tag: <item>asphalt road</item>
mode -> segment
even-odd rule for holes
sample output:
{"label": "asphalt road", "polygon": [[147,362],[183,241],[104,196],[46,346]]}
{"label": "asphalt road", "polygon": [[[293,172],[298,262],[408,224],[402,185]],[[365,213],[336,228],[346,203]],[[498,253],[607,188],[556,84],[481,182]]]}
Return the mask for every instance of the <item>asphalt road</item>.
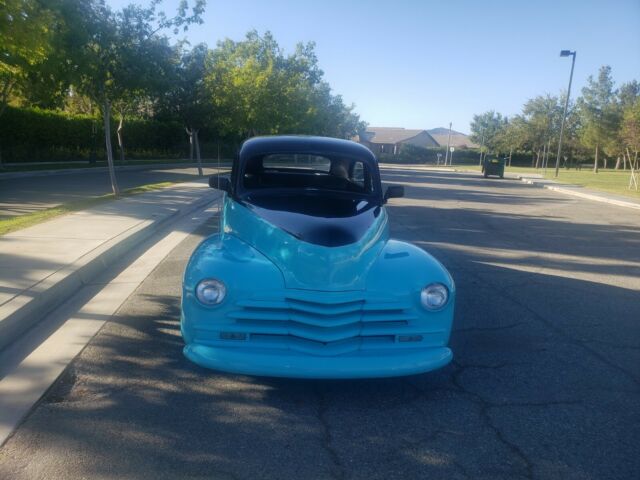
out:
{"label": "asphalt road", "polygon": [[342,479],[474,478],[615,479],[640,478],[640,218],[637,211],[574,199],[512,180],[485,179],[471,174],[386,171],[384,179],[406,185],[407,198],[391,201],[390,214],[393,235],[414,242],[438,256],[450,270],[459,288],[454,331],[451,342],[456,362],[439,371],[406,378],[358,381],[298,381],[227,375],[201,369],[182,358],[178,323],[181,274],[191,251],[212,229],[211,225],[188,238],[169,255],[76,360],[0,452],[0,477],[10,479],[218,478],[223,479],[329,478]]}
{"label": "asphalt road", "polygon": [[[101,196],[112,192],[110,178],[108,172],[84,172],[71,174],[0,179],[0,219],[30,213],[62,204],[81,200],[85,198]],[[172,181],[187,181],[197,178],[197,170],[194,166],[189,168],[162,168],[150,170],[121,170],[116,172],[119,187],[123,190],[153,183]],[[216,170],[209,168],[204,168],[205,174],[212,174]]]}

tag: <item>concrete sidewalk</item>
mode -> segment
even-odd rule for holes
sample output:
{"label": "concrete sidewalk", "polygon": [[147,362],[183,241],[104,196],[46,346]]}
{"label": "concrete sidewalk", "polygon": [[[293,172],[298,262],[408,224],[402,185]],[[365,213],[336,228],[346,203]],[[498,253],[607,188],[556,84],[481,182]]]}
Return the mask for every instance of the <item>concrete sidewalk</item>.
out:
{"label": "concrete sidewalk", "polygon": [[181,217],[213,201],[220,195],[218,191],[208,188],[207,179],[179,184],[160,190],[107,202],[96,207],[67,215],[0,237],[0,351],[34,325],[46,314],[59,305],[71,294],[89,281],[127,251],[150,236],[166,223]]}
{"label": "concrete sidewalk", "polygon": [[[559,181],[545,178],[543,175],[534,173],[528,174],[505,173],[505,177],[519,180],[530,185],[555,191],[564,194],[627,208],[640,209],[640,199],[636,200],[634,198],[591,189],[575,184],[569,184]],[[462,173],[472,173],[481,175],[480,171],[461,168],[454,168],[454,171]]]}
{"label": "concrete sidewalk", "polygon": [[561,183],[563,182],[544,178],[542,175],[537,174],[525,175],[519,174],[514,177],[528,184],[544,188],[561,193],[600,202],[629,208],[640,209],[640,201],[633,198],[615,194],[586,188],[580,185]]}

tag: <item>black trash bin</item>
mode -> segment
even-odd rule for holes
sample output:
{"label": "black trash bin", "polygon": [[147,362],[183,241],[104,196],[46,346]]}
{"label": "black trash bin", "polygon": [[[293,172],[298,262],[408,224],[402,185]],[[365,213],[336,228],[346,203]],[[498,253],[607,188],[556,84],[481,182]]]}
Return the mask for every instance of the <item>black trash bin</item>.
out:
{"label": "black trash bin", "polygon": [[504,178],[504,173],[505,163],[504,159],[494,158],[490,159],[486,157],[483,162],[483,167],[482,171],[486,179],[489,175],[495,176],[499,176],[500,178]]}

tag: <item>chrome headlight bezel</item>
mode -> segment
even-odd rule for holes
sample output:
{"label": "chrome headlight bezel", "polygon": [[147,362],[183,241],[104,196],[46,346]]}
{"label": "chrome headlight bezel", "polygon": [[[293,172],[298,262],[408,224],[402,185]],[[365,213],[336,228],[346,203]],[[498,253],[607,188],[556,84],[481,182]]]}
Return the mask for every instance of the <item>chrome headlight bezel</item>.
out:
{"label": "chrome headlight bezel", "polygon": [[[221,304],[224,300],[226,296],[226,287],[222,281],[211,278],[201,280],[195,287],[195,298],[204,306],[211,307]],[[217,292],[217,295],[211,295],[213,291]]]}
{"label": "chrome headlight bezel", "polygon": [[[446,307],[449,301],[450,293],[447,286],[438,282],[434,282],[424,287],[420,293],[420,300],[422,307],[429,311],[439,311]],[[441,301],[433,302],[440,297]]]}

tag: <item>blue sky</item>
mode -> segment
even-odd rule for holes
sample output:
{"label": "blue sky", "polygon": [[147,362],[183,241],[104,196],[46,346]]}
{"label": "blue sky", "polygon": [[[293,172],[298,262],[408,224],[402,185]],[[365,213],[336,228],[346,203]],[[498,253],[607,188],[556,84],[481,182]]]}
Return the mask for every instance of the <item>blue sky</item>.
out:
{"label": "blue sky", "polygon": [[[192,43],[205,42],[212,48],[222,38],[242,39],[247,30],[272,31],[281,46],[290,52],[298,41],[315,41],[320,64],[334,91],[356,106],[356,112],[372,126],[396,126],[410,128],[430,128],[447,125],[450,120],[455,130],[467,132],[473,114],[493,109],[507,115],[517,114],[525,100],[539,94],[550,93],[557,94],[567,88],[571,59],[558,57],[561,49],[578,50],[572,98],[577,94],[590,74],[595,75],[600,65],[611,65],[617,85],[640,77],[640,0],[527,1],[455,0],[446,1],[390,0],[384,1],[340,0],[208,0],[204,25],[194,27],[185,35]],[[173,12],[179,0],[163,0],[163,10]],[[118,7],[131,2],[124,0],[106,0],[111,6]]]}

